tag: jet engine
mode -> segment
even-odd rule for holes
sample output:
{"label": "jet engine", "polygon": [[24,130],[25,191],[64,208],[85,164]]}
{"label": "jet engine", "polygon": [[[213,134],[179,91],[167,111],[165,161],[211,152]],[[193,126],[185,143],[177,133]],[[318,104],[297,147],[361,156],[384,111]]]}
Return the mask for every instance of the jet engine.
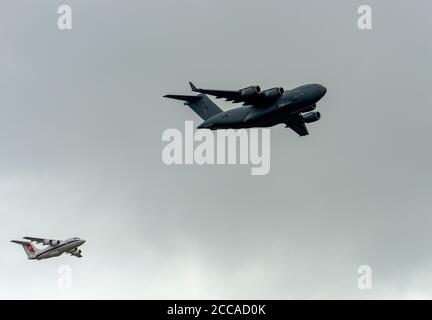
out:
{"label": "jet engine", "polygon": [[52,245],[50,246],[58,245],[59,243],[59,241],[57,240],[44,240],[43,243],[45,245]]}
{"label": "jet engine", "polygon": [[284,89],[281,87],[276,87],[274,88],[269,89],[262,91],[261,95],[262,94],[265,98],[274,99],[280,97],[284,94]]}
{"label": "jet engine", "polygon": [[252,99],[258,97],[261,91],[261,90],[259,86],[251,86],[240,90],[241,96],[246,99]]}
{"label": "jet engine", "polygon": [[319,120],[321,116],[319,112],[309,112],[311,113],[302,114],[303,119],[305,123],[311,123]]}

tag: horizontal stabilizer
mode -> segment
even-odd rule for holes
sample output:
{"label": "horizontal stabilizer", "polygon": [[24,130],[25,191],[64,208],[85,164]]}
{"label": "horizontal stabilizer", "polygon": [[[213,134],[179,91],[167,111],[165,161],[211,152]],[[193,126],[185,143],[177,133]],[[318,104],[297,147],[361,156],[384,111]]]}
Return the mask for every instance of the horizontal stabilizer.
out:
{"label": "horizontal stabilizer", "polygon": [[11,240],[11,242],[23,245],[27,245],[29,242],[22,241],[16,240]]}

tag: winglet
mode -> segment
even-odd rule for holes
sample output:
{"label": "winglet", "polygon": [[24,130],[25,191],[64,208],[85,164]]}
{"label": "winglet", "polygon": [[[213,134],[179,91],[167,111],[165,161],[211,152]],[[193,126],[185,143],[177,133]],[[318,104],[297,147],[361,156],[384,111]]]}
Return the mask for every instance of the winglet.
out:
{"label": "winglet", "polygon": [[191,82],[189,82],[189,84],[191,88],[191,90],[195,92],[196,90],[197,92],[197,89],[193,83]]}

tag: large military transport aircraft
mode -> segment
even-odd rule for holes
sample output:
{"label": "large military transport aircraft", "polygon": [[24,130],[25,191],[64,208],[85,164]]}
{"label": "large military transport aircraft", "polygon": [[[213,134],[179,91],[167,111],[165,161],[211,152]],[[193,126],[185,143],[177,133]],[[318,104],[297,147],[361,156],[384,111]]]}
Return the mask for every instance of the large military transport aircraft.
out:
{"label": "large military transport aircraft", "polygon": [[[259,86],[252,86],[242,89],[229,91],[197,88],[190,82],[192,91],[200,93],[199,95],[166,95],[163,97],[185,101],[184,105],[187,105],[205,121],[197,127],[214,130],[221,129],[231,129],[262,127],[271,127],[282,123],[293,130],[301,136],[305,136],[309,134],[306,124],[320,120],[320,113],[315,111],[316,104],[326,93],[327,89],[323,86],[319,84],[311,84],[298,87],[291,90],[285,90],[280,87],[269,89],[262,91]],[[243,103],[243,106],[226,111],[221,110],[216,104],[209,99],[207,95],[211,95],[217,98],[223,98],[234,103]]]}
{"label": "large military transport aircraft", "polygon": [[[10,242],[16,243],[22,245],[27,255],[28,259],[34,259],[39,260],[59,256],[64,253],[67,253],[80,258],[82,257],[81,252],[82,251],[77,248],[86,242],[79,238],[72,238],[65,240],[55,240],[39,238],[29,237],[22,238],[30,241],[25,241],[13,240]],[[40,249],[33,246],[32,242],[39,243],[47,247]]]}

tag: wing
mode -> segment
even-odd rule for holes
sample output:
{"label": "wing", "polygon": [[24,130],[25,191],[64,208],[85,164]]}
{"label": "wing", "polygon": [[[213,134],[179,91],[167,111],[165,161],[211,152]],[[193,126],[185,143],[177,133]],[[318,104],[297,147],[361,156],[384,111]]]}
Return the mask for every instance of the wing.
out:
{"label": "wing", "polygon": [[79,250],[70,250],[72,251],[67,251],[67,254],[68,252],[71,256],[75,256],[79,258],[82,258],[81,251]]}
{"label": "wing", "polygon": [[254,102],[258,102],[262,99],[259,94],[260,90],[259,86],[252,86],[239,90],[222,90],[206,89],[196,88],[190,81],[189,83],[191,87],[192,91],[210,95],[215,96],[215,98],[223,98],[234,103],[240,102],[244,102],[246,104],[253,104]]}
{"label": "wing", "polygon": [[30,237],[23,237],[23,239],[30,240],[30,241],[42,244],[45,244],[51,240],[49,239],[38,238]]}
{"label": "wing", "polygon": [[309,133],[303,118],[300,114],[297,115],[291,118],[287,121],[285,123],[287,128],[288,127],[290,128],[294,131],[300,136],[304,136],[309,135]]}
{"label": "wing", "polygon": [[234,101],[241,98],[241,91],[239,90],[220,90],[206,89],[196,88],[193,84],[192,82],[189,82],[190,85],[192,90],[193,91],[215,96],[217,98],[224,98],[228,101]]}

